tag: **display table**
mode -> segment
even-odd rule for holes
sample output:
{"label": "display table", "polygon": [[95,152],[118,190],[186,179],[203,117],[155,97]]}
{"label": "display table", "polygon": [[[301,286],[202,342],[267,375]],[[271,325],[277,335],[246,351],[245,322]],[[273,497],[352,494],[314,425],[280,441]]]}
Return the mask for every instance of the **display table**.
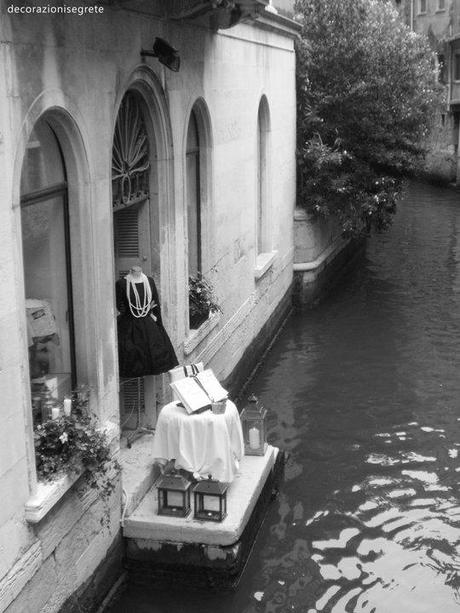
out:
{"label": "display table", "polygon": [[234,403],[227,399],[225,414],[214,414],[210,409],[198,414],[189,414],[175,401],[164,406],[159,414],[153,444],[153,455],[155,459],[161,461],[175,459],[175,467],[185,469],[205,479],[210,473],[214,479],[228,483],[232,482],[239,468],[239,460],[244,456],[244,447],[242,429],[238,411]]}

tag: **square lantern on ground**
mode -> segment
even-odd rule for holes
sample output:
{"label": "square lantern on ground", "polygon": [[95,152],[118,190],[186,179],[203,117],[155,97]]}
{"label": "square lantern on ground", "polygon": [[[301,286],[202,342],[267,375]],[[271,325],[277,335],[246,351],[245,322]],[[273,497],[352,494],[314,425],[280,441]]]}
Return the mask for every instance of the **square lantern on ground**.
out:
{"label": "square lantern on ground", "polygon": [[240,415],[242,426],[245,450],[245,455],[264,455],[267,447],[266,436],[266,419],[267,411],[259,402],[256,396],[252,395],[248,400],[248,404],[242,411]]}
{"label": "square lantern on ground", "polygon": [[198,482],[193,489],[194,495],[194,519],[222,522],[227,514],[227,494],[228,484],[211,479],[213,478],[209,474],[208,479]]}
{"label": "square lantern on ground", "polygon": [[184,476],[174,473],[162,475],[159,479],[156,484],[158,492],[158,515],[165,515],[179,517],[184,517],[188,515],[190,511],[190,496],[191,484]]}

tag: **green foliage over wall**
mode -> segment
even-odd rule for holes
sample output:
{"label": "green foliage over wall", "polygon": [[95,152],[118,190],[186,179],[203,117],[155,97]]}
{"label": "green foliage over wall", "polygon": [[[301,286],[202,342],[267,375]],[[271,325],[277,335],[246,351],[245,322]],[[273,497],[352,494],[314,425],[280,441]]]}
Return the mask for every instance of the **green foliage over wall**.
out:
{"label": "green foliage over wall", "polygon": [[403,178],[416,171],[423,159],[422,143],[430,126],[430,114],[437,87],[432,55],[426,40],[412,32],[403,24],[390,2],[379,0],[297,0],[296,9],[302,21],[302,33],[297,45],[298,151],[298,204],[321,217],[338,217],[345,235],[358,235],[386,229],[391,223]]}

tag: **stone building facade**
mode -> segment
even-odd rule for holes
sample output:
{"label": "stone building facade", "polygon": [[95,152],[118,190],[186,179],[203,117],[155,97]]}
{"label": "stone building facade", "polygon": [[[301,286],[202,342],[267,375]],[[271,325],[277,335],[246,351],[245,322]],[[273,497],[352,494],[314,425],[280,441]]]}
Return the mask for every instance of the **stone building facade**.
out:
{"label": "stone building facade", "polygon": [[[289,309],[293,270],[293,215],[295,203],[295,42],[298,26],[265,0],[219,1],[215,2],[146,0],[90,3],[85,0],[66,3],[66,14],[51,10],[59,5],[46,4],[40,14],[37,3],[2,1],[0,27],[0,159],[3,172],[0,184],[0,277],[4,290],[0,299],[0,393],[3,421],[0,436],[0,484],[3,497],[0,513],[0,611],[19,612],[74,610],[77,598],[89,611],[107,592],[120,570],[122,489],[129,489],[122,472],[108,505],[66,476],[48,485],[37,479],[34,457],[34,381],[42,376],[53,383],[56,397],[84,382],[91,388],[90,404],[109,436],[114,454],[119,453],[121,432],[125,426],[153,426],[157,408],[168,396],[166,376],[136,381],[135,395],[142,404],[129,414],[130,397],[118,375],[116,317],[114,282],[135,262],[154,277],[159,290],[163,319],[181,364],[202,361],[231,386],[235,369],[265,343]],[[211,283],[222,310],[193,329],[189,321],[188,275],[200,269]],[[40,331],[31,315],[38,307],[48,324]],[[151,57],[155,39],[167,46]],[[125,462],[133,462],[125,448]]]}
{"label": "stone building facade", "polygon": [[414,31],[427,36],[434,54],[434,73],[438,81],[440,93],[440,101],[438,107],[433,110],[433,128],[428,145],[426,168],[427,174],[435,180],[458,183],[460,175],[459,145],[460,97],[460,2],[456,0],[400,0],[395,2],[406,24]]}

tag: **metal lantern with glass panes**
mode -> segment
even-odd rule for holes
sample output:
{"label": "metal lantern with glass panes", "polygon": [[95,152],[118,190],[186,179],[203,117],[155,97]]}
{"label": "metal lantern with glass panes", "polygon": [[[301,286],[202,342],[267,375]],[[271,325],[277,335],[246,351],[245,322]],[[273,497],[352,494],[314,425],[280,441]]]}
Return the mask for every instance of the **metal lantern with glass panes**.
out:
{"label": "metal lantern with glass panes", "polygon": [[194,519],[220,522],[227,516],[227,494],[228,484],[213,480],[211,475],[208,475],[208,479],[198,482],[193,489],[194,495]]}
{"label": "metal lantern with glass panes", "polygon": [[247,406],[243,408],[240,416],[242,425],[245,450],[245,455],[264,455],[267,447],[266,436],[266,417],[267,411],[260,403],[255,395],[249,397]]}
{"label": "metal lantern with glass panes", "polygon": [[190,497],[191,483],[182,475],[174,473],[161,475],[156,484],[158,492],[158,515],[164,515],[180,517],[184,517],[188,515],[190,511]]}

